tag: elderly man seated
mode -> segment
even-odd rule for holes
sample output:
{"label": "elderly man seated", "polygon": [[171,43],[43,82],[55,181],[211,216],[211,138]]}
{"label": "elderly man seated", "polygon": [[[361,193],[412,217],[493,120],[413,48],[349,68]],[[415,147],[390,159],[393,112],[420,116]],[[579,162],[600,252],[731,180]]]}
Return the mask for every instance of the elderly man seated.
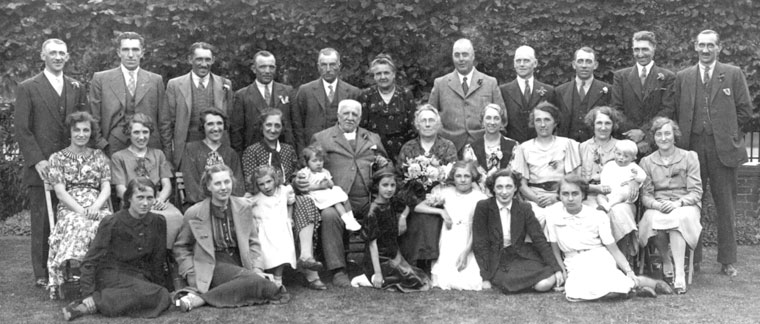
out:
{"label": "elderly man seated", "polygon": [[[366,214],[370,204],[371,166],[379,158],[387,155],[378,135],[365,129],[358,127],[361,117],[361,104],[354,100],[347,99],[340,102],[338,106],[338,124],[315,134],[311,137],[311,143],[321,146],[325,154],[324,168],[332,174],[334,184],[346,192],[355,215],[359,218]],[[345,257],[343,237],[345,226],[334,206],[321,210],[322,222],[320,229],[325,268],[334,272],[333,285],[340,287],[346,287],[351,285],[345,270]],[[302,192],[307,192],[309,183],[304,176],[299,175],[294,182],[296,187]],[[319,279],[317,272],[305,270],[306,279],[311,283]]]}

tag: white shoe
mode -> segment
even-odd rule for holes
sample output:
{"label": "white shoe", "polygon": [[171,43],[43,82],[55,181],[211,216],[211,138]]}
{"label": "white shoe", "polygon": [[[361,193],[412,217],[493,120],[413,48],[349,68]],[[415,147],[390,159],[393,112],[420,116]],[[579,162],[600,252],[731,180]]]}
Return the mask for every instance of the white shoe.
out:
{"label": "white shoe", "polygon": [[372,287],[372,284],[364,273],[360,275],[355,277],[351,280],[351,286],[354,287]]}
{"label": "white shoe", "polygon": [[354,217],[353,213],[354,212],[350,211],[342,215],[341,214],[341,218],[345,224],[346,229],[350,231],[357,231],[361,229],[361,226]]}

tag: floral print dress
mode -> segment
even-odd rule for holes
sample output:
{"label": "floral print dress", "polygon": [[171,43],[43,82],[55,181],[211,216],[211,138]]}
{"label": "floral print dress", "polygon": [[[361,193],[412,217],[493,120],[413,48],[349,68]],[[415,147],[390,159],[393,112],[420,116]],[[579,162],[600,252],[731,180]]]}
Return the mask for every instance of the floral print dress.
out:
{"label": "floral print dress", "polygon": [[396,157],[405,143],[415,137],[414,116],[416,106],[412,94],[407,90],[400,86],[396,86],[393,94],[389,102],[385,103],[376,86],[374,86],[363,91],[357,100],[362,104],[362,118],[360,126],[379,135],[383,145],[389,155],[392,159]]}
{"label": "floral print dress", "polygon": [[[75,154],[67,148],[51,155],[48,181],[51,185],[64,184],[68,193],[72,196],[77,203],[86,208],[92,205],[100,193],[101,183],[110,182],[111,174],[109,160],[101,150],[89,150],[83,154]],[[96,219],[90,219],[84,215],[73,211],[63,203],[59,203],[57,210],[57,221],[49,237],[49,254],[47,263],[49,274],[49,287],[56,287],[63,283],[64,279],[61,267],[66,260],[72,259],[81,261],[87,253],[89,246],[95,235],[100,222],[105,216],[111,214],[110,208],[107,203],[101,208]]]}

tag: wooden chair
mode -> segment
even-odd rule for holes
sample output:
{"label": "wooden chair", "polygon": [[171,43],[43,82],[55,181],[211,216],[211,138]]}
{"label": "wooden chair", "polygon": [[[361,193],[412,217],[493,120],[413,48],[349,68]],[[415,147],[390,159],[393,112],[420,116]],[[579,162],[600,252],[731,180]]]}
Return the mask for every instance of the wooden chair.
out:
{"label": "wooden chair", "polygon": [[174,188],[175,192],[175,205],[180,211],[184,213],[184,205],[186,197],[184,177],[182,172],[177,171],[174,178],[175,184]]}

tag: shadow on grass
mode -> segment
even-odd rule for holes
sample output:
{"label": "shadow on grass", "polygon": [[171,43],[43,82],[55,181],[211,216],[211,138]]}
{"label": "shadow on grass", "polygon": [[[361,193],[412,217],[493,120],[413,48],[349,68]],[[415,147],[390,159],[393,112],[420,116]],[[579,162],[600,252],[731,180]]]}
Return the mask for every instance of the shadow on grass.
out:
{"label": "shadow on grass", "polygon": [[[696,274],[687,294],[682,296],[661,296],[655,299],[636,298],[622,302],[568,303],[560,293],[504,295],[496,291],[475,292],[442,291],[436,289],[428,292],[405,294],[362,288],[339,289],[330,285],[327,291],[319,292],[305,289],[294,282],[287,287],[293,296],[290,304],[278,306],[259,306],[234,309],[218,309],[203,307],[186,314],[173,309],[156,319],[148,320],[124,318],[111,319],[97,315],[78,319],[77,323],[332,323],[600,323],[760,323],[760,251],[757,247],[741,246],[739,250],[738,277],[731,279],[719,274],[720,267],[715,261],[715,248],[705,248],[705,260],[712,260],[702,264],[702,271]],[[0,323],[52,323],[62,321],[61,309],[66,303],[48,301],[44,289],[33,287],[29,253],[29,237],[0,237]]]}

